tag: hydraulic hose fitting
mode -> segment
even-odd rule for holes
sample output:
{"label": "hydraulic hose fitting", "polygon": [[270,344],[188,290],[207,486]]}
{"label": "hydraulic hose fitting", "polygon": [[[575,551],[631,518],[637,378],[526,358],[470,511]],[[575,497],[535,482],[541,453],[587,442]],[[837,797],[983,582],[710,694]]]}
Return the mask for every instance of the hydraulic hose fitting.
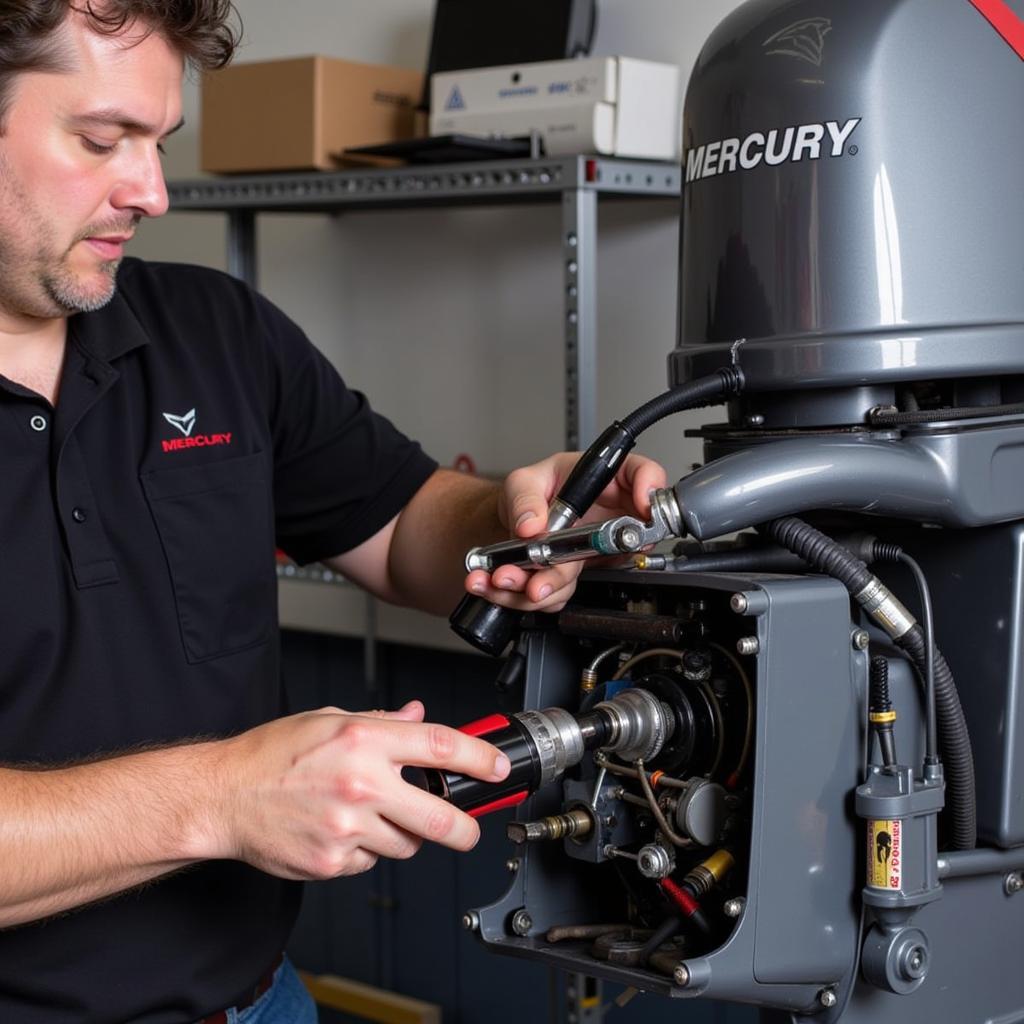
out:
{"label": "hydraulic hose fitting", "polygon": [[691,891],[692,895],[698,899],[706,895],[715,885],[719,884],[735,863],[733,856],[727,851],[723,849],[718,851],[688,872],[684,878],[683,886]]}
{"label": "hydraulic hose fitting", "polygon": [[532,822],[510,822],[506,827],[506,833],[509,840],[517,844],[542,841],[551,841],[567,838],[581,839],[592,832],[595,826],[593,814],[585,807],[576,807],[565,813],[546,817]]}
{"label": "hydraulic hose fitting", "polygon": [[900,639],[916,625],[916,620],[905,607],[877,577],[872,577],[867,586],[854,596],[857,601],[880,627],[894,640]]}

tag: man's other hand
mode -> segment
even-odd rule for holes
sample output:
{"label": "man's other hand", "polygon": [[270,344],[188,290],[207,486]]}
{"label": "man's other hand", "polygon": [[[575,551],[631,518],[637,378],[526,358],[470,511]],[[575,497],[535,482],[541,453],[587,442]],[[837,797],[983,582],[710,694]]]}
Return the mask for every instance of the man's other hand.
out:
{"label": "man's other hand", "polygon": [[241,859],[273,875],[294,879],[324,879],[367,871],[381,857],[410,858],[426,839],[463,852],[474,847],[480,835],[476,821],[450,804],[404,781],[400,773],[405,765],[451,770],[496,783],[509,773],[508,759],[490,744],[443,725],[424,723],[424,705],[414,700],[400,710],[352,714],[333,707],[287,717],[213,745],[219,748],[203,857]]}

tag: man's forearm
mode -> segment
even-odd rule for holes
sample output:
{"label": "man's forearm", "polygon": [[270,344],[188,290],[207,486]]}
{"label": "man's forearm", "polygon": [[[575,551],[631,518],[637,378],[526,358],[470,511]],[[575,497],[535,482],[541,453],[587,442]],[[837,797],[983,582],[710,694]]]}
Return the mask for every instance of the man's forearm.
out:
{"label": "man's forearm", "polygon": [[498,514],[499,483],[451,471],[438,471],[399,516],[388,557],[390,577],[403,603],[441,614],[448,614],[464,593],[465,555],[469,548],[508,538],[508,529],[501,524]]}
{"label": "man's forearm", "polygon": [[48,916],[110,896],[202,859],[207,810],[216,772],[209,770],[215,745],[204,743],[133,754],[73,767],[40,771],[0,768],[0,927],[8,927]]}

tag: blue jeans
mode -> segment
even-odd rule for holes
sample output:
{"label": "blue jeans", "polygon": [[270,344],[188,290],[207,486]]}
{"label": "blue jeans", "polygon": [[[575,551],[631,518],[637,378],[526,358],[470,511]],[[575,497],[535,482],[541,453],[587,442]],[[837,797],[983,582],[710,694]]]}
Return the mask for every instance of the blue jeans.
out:
{"label": "blue jeans", "polygon": [[275,973],[271,987],[252,1005],[240,1011],[233,1008],[227,1011],[227,1024],[317,1024],[318,1017],[315,1003],[286,957]]}

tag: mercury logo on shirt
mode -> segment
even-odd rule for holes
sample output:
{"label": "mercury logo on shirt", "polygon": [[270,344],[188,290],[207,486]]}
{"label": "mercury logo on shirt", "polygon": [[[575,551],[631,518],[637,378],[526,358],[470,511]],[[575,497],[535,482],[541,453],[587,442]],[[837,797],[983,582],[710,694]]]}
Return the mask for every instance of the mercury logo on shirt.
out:
{"label": "mercury logo on shirt", "polygon": [[165,420],[185,436],[161,441],[162,449],[165,453],[196,448],[226,445],[230,445],[232,441],[232,433],[199,434],[192,437],[192,432],[196,422],[196,410],[194,408],[181,415],[162,413]]}

